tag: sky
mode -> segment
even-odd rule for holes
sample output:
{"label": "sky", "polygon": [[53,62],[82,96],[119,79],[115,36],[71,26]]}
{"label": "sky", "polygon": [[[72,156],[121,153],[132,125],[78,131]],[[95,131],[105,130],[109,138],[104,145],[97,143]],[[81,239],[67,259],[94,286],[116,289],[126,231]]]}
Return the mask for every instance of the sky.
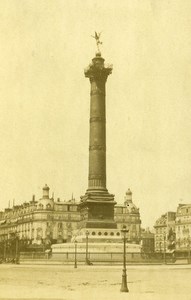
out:
{"label": "sky", "polygon": [[88,79],[84,75],[84,70],[94,57],[96,49],[95,42],[91,36],[96,31],[101,32],[102,42],[101,51],[106,63],[113,63],[113,73],[109,76],[106,87],[107,149],[107,187],[110,193],[115,194],[116,203],[123,203],[125,194],[128,188],[132,190],[134,203],[139,207],[143,227],[153,226],[155,221],[162,214],[168,211],[175,211],[179,203],[191,203],[191,42],[191,0],[121,0],[117,1],[77,0],[6,0],[0,2],[0,151],[0,190],[1,194],[0,209],[7,207],[9,202],[19,204],[32,199],[34,193],[37,199],[41,197],[44,184],[48,184],[55,197],[59,197],[63,200],[71,199],[72,194],[78,201],[88,188],[88,162],[90,86]]}

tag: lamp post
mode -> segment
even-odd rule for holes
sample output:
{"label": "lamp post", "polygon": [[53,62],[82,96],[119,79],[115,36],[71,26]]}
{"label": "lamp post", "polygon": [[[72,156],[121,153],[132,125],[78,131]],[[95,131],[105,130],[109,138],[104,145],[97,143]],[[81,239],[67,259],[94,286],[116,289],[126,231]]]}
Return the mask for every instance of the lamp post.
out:
{"label": "lamp post", "polygon": [[90,264],[88,257],[88,239],[89,233],[90,232],[86,231],[86,255],[85,264],[88,265]]}
{"label": "lamp post", "polygon": [[164,264],[166,264],[166,243],[165,245],[166,238],[164,234]]}
{"label": "lamp post", "polygon": [[15,240],[16,238],[15,243],[15,263],[17,263],[18,265],[19,261],[19,237],[16,233],[16,237]]}
{"label": "lamp post", "polygon": [[160,246],[159,252],[160,254],[159,259],[161,262],[162,264],[163,258],[163,254],[162,245],[162,241],[159,242],[159,248]]}
{"label": "lamp post", "polygon": [[74,268],[77,268],[77,241],[76,240],[74,241],[75,247],[75,257]]}
{"label": "lamp post", "polygon": [[4,241],[4,255],[3,256],[5,262],[6,260],[6,247],[7,249],[6,244],[6,238]]}
{"label": "lamp post", "polygon": [[190,248],[190,237],[188,237],[188,264],[190,264],[190,251],[191,253]]}
{"label": "lamp post", "polygon": [[120,291],[123,292],[129,292],[127,285],[127,281],[126,266],[126,233],[130,232],[128,231],[130,230],[127,230],[125,225],[124,225],[122,230],[121,231],[121,232],[123,236],[124,247],[123,256],[123,266],[122,281],[121,287]]}

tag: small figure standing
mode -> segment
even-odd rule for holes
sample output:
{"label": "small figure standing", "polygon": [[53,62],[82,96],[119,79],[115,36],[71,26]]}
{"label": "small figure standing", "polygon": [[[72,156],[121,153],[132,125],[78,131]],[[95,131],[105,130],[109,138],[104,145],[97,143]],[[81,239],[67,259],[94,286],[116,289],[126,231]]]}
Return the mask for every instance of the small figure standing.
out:
{"label": "small figure standing", "polygon": [[95,35],[91,37],[93,37],[96,41],[96,45],[97,45],[98,52],[100,52],[99,45],[103,44],[102,43],[100,40],[101,32],[99,33],[98,34],[95,30]]}

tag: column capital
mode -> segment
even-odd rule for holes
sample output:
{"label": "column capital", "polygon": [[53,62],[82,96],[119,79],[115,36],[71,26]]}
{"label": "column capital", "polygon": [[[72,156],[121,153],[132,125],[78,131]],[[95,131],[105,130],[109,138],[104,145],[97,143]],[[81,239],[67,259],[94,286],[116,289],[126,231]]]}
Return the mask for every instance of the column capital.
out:
{"label": "column capital", "polygon": [[109,76],[112,72],[112,68],[113,69],[112,65],[105,65],[104,63],[104,59],[102,58],[100,53],[98,53],[95,55],[97,56],[92,59],[92,63],[90,63],[88,67],[84,70],[85,77],[88,77],[90,80],[90,82],[98,80],[105,82],[107,80],[108,74]]}

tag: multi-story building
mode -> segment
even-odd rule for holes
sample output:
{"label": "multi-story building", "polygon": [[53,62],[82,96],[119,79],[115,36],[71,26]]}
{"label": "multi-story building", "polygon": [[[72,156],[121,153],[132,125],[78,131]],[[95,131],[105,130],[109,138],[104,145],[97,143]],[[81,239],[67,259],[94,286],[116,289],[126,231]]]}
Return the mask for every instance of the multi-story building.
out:
{"label": "multi-story building", "polygon": [[132,200],[132,193],[130,189],[126,192],[125,200],[123,205],[116,205],[114,209],[114,218],[117,224],[117,228],[120,230],[122,229],[123,225],[126,225],[129,231],[127,235],[128,241],[134,243],[140,243],[141,237],[141,221],[140,217],[139,208],[136,207]]}
{"label": "multi-story building", "polygon": [[155,244],[154,233],[152,233],[149,229],[149,228],[145,229],[141,229],[141,244],[142,252],[147,253],[153,253],[155,249]]}
{"label": "multi-story building", "polygon": [[176,215],[176,251],[181,252],[185,252],[190,251],[191,243],[191,204],[179,204]]}
{"label": "multi-story building", "polygon": [[[60,199],[54,200],[54,198],[49,196],[49,188],[46,184],[43,188],[43,196],[37,202],[34,195],[30,202],[26,202],[21,205],[15,205],[11,208],[7,208],[2,212],[0,212],[0,244],[2,244],[6,241],[12,240],[17,237],[20,241],[20,244],[24,243],[25,244],[45,245],[55,243],[70,242],[72,236],[72,232],[79,229],[80,219],[79,203],[72,199],[68,201],[60,201]],[[115,205],[115,220],[120,231],[125,224],[129,230],[128,242],[132,242],[139,243],[141,235],[140,224],[141,224],[139,210],[132,202],[132,194],[130,190],[128,190],[125,197],[125,201],[123,205]]]}
{"label": "multi-story building", "polygon": [[8,240],[12,237],[17,236],[20,240],[24,240],[30,243],[37,244],[67,241],[71,239],[72,230],[77,229],[80,218],[78,210],[78,205],[73,198],[71,201],[61,202],[58,198],[56,202],[54,199],[49,197],[49,188],[46,184],[43,190],[43,194],[42,198],[36,201],[34,196],[30,202],[20,205],[16,205],[12,208],[8,208],[3,212],[1,213],[0,220],[0,241]]}
{"label": "multi-story building", "polygon": [[173,249],[170,249],[170,245],[172,244],[172,238],[175,232],[175,223],[176,213],[174,212],[167,212],[167,213],[163,215],[156,221],[154,226],[155,232],[155,251],[158,252],[168,252]]}

